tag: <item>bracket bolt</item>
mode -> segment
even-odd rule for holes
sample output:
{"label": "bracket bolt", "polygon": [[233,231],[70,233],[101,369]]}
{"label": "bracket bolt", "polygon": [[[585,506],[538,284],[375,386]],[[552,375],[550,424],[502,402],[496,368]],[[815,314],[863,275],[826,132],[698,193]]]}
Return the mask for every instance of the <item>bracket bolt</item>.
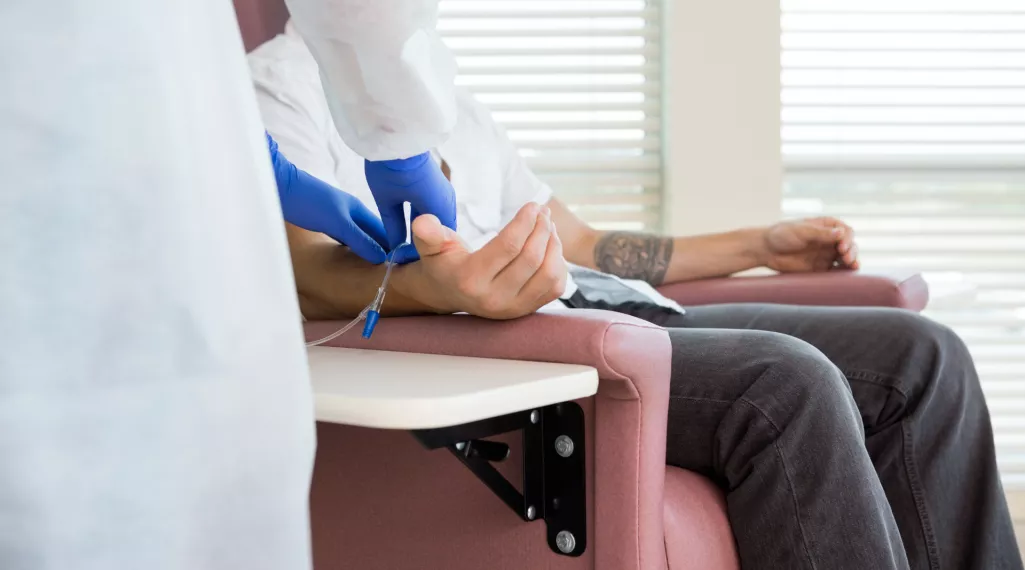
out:
{"label": "bracket bolt", "polygon": [[563,530],[558,533],[555,540],[557,548],[564,554],[569,554],[574,551],[576,544],[574,535],[570,531]]}
{"label": "bracket bolt", "polygon": [[536,516],[536,511],[535,507],[531,505],[532,506],[528,506],[526,513],[526,516],[528,520],[534,520]]}
{"label": "bracket bolt", "polygon": [[533,425],[538,423],[540,418],[539,413],[536,409],[530,413],[530,421]]}
{"label": "bracket bolt", "polygon": [[555,450],[558,455],[564,458],[571,456],[574,450],[574,444],[572,439],[565,435],[559,435],[555,441]]}

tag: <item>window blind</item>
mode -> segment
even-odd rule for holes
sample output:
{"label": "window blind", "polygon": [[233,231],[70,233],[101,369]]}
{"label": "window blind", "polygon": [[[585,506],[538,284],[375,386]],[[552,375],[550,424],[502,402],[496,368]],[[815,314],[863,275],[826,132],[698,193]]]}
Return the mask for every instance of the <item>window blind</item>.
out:
{"label": "window blind", "polygon": [[551,185],[558,196],[586,221],[608,229],[658,229],[661,217],[661,188],[660,13],[658,0],[442,0],[439,6],[438,29],[455,55],[459,67],[458,84],[466,87],[491,110],[537,175]]}
{"label": "window blind", "polygon": [[926,314],[954,328],[965,339],[975,359],[992,415],[1002,477],[1009,488],[1025,488],[1025,3],[1018,0],[782,0],[782,140],[787,174],[783,205],[785,216],[833,215],[847,220],[857,229],[866,270],[906,268],[923,270],[936,299]]}

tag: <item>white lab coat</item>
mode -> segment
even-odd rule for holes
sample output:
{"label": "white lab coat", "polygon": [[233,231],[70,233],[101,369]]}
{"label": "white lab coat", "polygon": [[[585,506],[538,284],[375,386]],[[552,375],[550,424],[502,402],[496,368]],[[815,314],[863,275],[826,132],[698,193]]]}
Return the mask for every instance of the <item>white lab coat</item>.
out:
{"label": "white lab coat", "polygon": [[230,1],[4,0],[0,4],[0,82],[0,421],[0,568],[8,570],[299,570],[310,565],[307,499],[314,447],[312,401],[280,207]]}
{"label": "white lab coat", "polygon": [[286,0],[293,21],[319,65],[322,82],[334,122],[343,141],[360,156],[370,160],[408,158],[441,145],[455,126],[457,115],[453,86],[456,69],[454,59],[436,31],[438,0]]}

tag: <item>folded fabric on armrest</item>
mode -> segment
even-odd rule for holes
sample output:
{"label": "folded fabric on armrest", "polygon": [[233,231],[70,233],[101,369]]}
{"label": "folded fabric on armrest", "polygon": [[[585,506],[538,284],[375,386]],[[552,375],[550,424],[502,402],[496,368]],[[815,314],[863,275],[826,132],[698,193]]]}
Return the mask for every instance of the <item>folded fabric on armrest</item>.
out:
{"label": "folded fabric on armrest", "polygon": [[670,284],[659,287],[659,292],[685,306],[731,303],[771,303],[801,305],[868,306],[893,307],[919,311],[925,308],[929,298],[928,287],[920,274],[914,272],[875,274],[847,271],[834,271],[823,273],[722,278]]}
{"label": "folded fabric on armrest", "polygon": [[[601,490],[594,503],[594,555],[603,561],[603,567],[621,570],[663,570],[666,564],[663,519],[666,431],[672,351],[666,330],[625,315],[595,310],[576,310],[562,312],[543,313],[509,321],[492,321],[464,315],[411,317],[382,319],[369,342],[353,332],[330,342],[326,346],[580,364],[596,367],[600,380],[595,404],[593,461],[595,488]],[[310,322],[305,324],[307,340],[320,338],[338,328],[339,322]]]}

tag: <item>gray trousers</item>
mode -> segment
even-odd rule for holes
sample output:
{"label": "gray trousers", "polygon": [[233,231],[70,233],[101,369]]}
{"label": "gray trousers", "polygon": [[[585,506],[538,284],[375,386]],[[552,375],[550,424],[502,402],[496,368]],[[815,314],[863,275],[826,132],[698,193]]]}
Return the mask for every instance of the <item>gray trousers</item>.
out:
{"label": "gray trousers", "polygon": [[707,475],[725,489],[729,514],[744,569],[880,570],[896,568],[959,570],[1022,569],[1022,563],[997,469],[990,418],[973,363],[964,343],[949,329],[914,313],[894,309],[789,307],[772,305],[725,305],[691,308],[684,316],[632,306],[628,312],[669,328],[673,352],[666,462]]}

